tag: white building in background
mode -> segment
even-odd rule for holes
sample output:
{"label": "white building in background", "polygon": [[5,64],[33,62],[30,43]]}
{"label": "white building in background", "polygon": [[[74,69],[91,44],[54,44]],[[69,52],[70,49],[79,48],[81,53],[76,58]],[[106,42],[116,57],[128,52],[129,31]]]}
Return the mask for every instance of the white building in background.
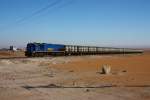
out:
{"label": "white building in background", "polygon": [[10,50],[13,51],[17,51],[17,48],[13,46],[10,46]]}

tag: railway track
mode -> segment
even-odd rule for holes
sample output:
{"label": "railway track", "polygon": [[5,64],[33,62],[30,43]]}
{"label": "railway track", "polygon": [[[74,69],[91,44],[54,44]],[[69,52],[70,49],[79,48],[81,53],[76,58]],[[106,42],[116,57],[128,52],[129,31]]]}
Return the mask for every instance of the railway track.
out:
{"label": "railway track", "polygon": [[[41,58],[50,58],[59,57],[63,57],[65,56],[50,56],[38,57],[29,57],[23,56],[25,57],[0,57],[0,60],[7,59],[5,60],[14,59],[29,59],[30,58],[34,59]],[[115,55],[138,55],[138,53],[133,53],[129,54],[99,54],[100,57],[101,56],[106,56],[110,55],[114,56]],[[68,55],[66,56],[65,57],[73,56],[98,56],[99,55]],[[139,54],[141,54],[140,52]]]}
{"label": "railway track", "polygon": [[34,58],[32,59],[41,58],[51,58],[49,57],[1,57],[0,60],[7,59],[7,60],[12,59],[25,59]]}

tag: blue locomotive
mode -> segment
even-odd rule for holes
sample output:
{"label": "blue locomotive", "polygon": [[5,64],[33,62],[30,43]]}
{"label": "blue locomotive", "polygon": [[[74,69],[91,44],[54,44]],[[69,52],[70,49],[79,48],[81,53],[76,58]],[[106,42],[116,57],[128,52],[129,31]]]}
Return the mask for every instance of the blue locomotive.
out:
{"label": "blue locomotive", "polygon": [[64,54],[65,46],[66,45],[54,44],[40,43],[28,43],[26,49],[25,55],[28,56],[32,56],[33,57],[38,56],[53,55],[60,54]]}
{"label": "blue locomotive", "polygon": [[124,48],[118,48],[104,47],[90,46],[86,46],[72,45],[68,45],[56,44],[40,43],[28,43],[26,49],[25,55],[29,57],[34,57],[54,55],[56,56],[57,55],[87,55],[104,54],[121,54],[138,53],[143,53],[143,50],[134,49]]}

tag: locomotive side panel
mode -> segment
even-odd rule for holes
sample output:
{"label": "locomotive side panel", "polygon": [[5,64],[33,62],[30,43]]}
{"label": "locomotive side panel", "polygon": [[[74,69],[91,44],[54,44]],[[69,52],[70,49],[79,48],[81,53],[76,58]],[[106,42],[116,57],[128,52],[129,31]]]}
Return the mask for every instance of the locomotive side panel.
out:
{"label": "locomotive side panel", "polygon": [[28,43],[27,46],[25,54],[27,56],[32,56],[32,57],[36,56],[40,56],[53,55],[59,55],[60,53],[60,55],[64,54],[65,49],[65,45],[54,44],[40,43]]}

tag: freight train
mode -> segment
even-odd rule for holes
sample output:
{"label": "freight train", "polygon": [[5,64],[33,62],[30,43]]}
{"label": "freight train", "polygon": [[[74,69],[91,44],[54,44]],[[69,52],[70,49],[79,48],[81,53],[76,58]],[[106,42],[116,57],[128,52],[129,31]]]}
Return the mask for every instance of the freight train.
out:
{"label": "freight train", "polygon": [[143,53],[143,50],[134,49],[124,48],[120,48],[104,47],[91,46],[87,46],[71,45],[56,44],[40,43],[28,43],[26,49],[25,55],[28,57],[36,57],[49,56],[66,55],[66,56],[69,55],[88,55],[105,54],[122,54],[139,53]]}

